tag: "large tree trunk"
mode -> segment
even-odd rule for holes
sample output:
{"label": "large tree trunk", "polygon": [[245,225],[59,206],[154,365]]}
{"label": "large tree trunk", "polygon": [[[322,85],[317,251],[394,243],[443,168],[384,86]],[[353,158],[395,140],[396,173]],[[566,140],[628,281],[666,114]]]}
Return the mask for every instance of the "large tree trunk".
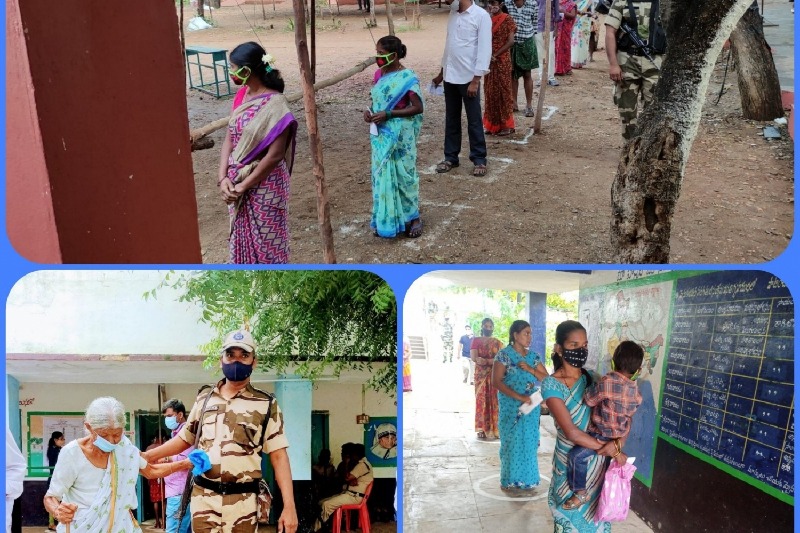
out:
{"label": "large tree trunk", "polygon": [[295,17],[295,40],[303,87],[303,100],[310,148],[312,152],[313,168],[317,192],[318,219],[322,242],[324,263],[336,263],[330,217],[330,208],[327,198],[327,190],[324,173],[322,148],[317,119],[317,110],[314,87],[311,78],[311,72],[308,48],[306,42],[306,31],[305,4],[304,0],[293,0],[293,5]]}
{"label": "large tree trunk", "polygon": [[671,224],[691,146],[696,135],[710,77],[723,44],[752,0],[662,0],[662,9],[668,40],[668,50],[662,65],[660,80],[656,86],[653,103],[639,116],[636,136],[626,143],[611,190],[612,206],[611,239],[618,263],[665,263],[669,261]]}
{"label": "large tree trunk", "polygon": [[741,100],[743,116],[748,119],[762,121],[772,120],[784,115],[782,104],[780,82],[770,48],[764,37],[763,28],[763,20],[759,12],[757,3],[753,3],[741,18],[730,36],[732,51],[738,74],[738,84]]}
{"label": "large tree trunk", "polygon": [[204,16],[204,0],[198,0],[197,3],[197,9],[198,7],[197,16],[203,18]]}

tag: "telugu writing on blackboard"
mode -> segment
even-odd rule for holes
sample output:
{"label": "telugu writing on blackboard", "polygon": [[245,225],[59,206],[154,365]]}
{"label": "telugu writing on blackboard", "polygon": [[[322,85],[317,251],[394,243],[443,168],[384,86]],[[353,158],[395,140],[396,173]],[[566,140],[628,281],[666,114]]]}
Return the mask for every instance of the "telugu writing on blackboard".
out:
{"label": "telugu writing on blackboard", "polygon": [[660,427],[662,432],[721,462],[790,496],[794,496],[794,438],[793,415],[794,383],[794,303],[785,285],[772,275],[762,272],[733,272],[727,271],[677,280],[670,344],[667,354]]}

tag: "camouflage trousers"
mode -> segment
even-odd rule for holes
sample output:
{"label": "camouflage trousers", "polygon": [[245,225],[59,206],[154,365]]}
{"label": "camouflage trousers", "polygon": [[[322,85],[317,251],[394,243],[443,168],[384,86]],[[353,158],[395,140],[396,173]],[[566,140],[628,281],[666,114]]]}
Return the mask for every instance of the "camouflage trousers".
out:
{"label": "camouflage trousers", "polygon": [[615,84],[613,100],[619,111],[623,128],[623,137],[627,140],[632,138],[637,124],[638,106],[638,101],[641,97],[643,104],[642,110],[653,100],[654,87],[659,78],[662,56],[658,55],[654,56],[655,62],[658,68],[646,57],[633,55],[623,52],[617,52],[617,59],[622,71],[623,81]]}
{"label": "camouflage trousers", "polygon": [[221,495],[213,491],[194,485],[190,503],[192,515],[191,528],[193,533],[255,533],[257,529],[257,509],[255,493]]}

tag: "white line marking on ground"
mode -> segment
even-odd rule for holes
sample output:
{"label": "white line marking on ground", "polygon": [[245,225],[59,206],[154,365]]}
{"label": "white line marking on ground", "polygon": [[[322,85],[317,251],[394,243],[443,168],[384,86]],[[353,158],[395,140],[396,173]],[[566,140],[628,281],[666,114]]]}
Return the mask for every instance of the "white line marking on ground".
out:
{"label": "white line marking on ground", "polygon": [[[493,494],[486,491],[481,488],[481,484],[489,480],[496,479],[500,477],[499,473],[477,480],[473,485],[474,492],[490,499],[501,501],[536,501],[547,497],[548,493],[542,483],[536,490],[535,496],[527,496],[513,497]],[[548,483],[550,482],[550,478],[540,475],[540,478]]]}

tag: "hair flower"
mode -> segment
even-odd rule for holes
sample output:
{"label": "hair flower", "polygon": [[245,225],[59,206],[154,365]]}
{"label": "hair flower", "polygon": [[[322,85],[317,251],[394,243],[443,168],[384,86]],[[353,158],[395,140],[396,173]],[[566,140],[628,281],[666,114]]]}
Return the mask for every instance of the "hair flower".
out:
{"label": "hair flower", "polygon": [[265,69],[267,73],[271,72],[273,69],[273,63],[275,62],[275,58],[270,54],[269,53],[265,53],[262,57],[262,62],[266,65],[266,69]]}

